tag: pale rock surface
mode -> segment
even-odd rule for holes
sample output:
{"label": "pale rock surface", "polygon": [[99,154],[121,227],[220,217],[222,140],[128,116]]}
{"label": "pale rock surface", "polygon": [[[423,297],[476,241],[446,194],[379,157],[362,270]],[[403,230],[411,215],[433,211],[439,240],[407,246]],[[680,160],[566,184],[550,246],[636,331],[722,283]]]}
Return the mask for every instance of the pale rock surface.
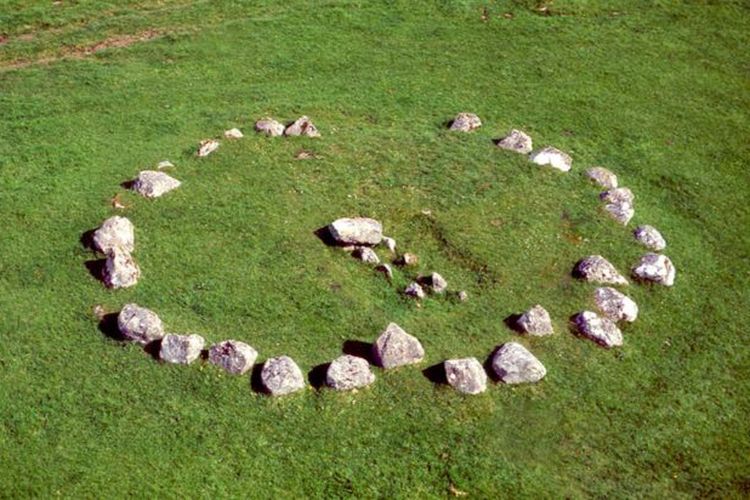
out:
{"label": "pale rock surface", "polygon": [[445,360],[444,365],[447,383],[458,391],[467,394],[475,395],[484,392],[487,386],[487,375],[482,365],[476,358],[471,357],[469,358],[455,359]]}
{"label": "pale rock surface", "polygon": [[232,129],[226,130],[224,133],[224,137],[230,139],[239,139],[244,137],[244,135],[239,128],[232,128]]}
{"label": "pale rock surface", "polygon": [[469,132],[481,127],[482,123],[479,117],[476,114],[463,112],[458,114],[450,124],[450,130],[455,131]]}
{"label": "pale rock surface", "polygon": [[372,384],[375,380],[375,376],[370,369],[369,363],[365,359],[350,355],[343,355],[332,361],[326,373],[326,384],[333,389],[344,391],[363,387]]}
{"label": "pale rock surface", "polygon": [[548,312],[541,305],[537,304],[521,315],[517,322],[517,325],[520,330],[533,336],[545,336],[553,334],[553,328],[550,316]]}
{"label": "pale rock surface", "polygon": [[651,282],[667,286],[673,286],[675,278],[676,272],[674,265],[667,256],[659,254],[648,253],[641,258],[637,266],[633,268],[632,275],[638,280]]}
{"label": "pale rock surface", "polygon": [[307,116],[302,116],[284,130],[284,135],[289,136],[321,137],[319,131]]}
{"label": "pale rock surface", "polygon": [[233,340],[226,340],[214,345],[209,349],[208,358],[211,363],[222,368],[228,373],[235,375],[243,374],[247,372],[253,367],[258,355],[257,351],[252,347],[244,342]]}
{"label": "pale rock surface", "polygon": [[164,335],[164,330],[162,322],[156,313],[148,309],[133,303],[129,303],[124,306],[118,315],[117,321],[119,330],[122,335],[129,340],[145,345],[153,341],[161,339]]}
{"label": "pale rock surface", "polygon": [[419,340],[415,337],[407,333],[395,323],[390,323],[377,339],[373,345],[373,357],[377,365],[381,366],[382,368],[389,369],[404,365],[419,363],[424,359],[425,352]]}
{"label": "pale rock surface", "polygon": [[655,227],[648,225],[643,225],[636,228],[633,234],[635,239],[644,246],[651,250],[658,252],[664,250],[666,247],[666,241],[659,231]]}
{"label": "pale rock surface", "polygon": [[499,347],[491,358],[491,367],[497,378],[507,384],[532,383],[537,382],[543,378],[546,374],[546,369],[540,361],[530,352],[520,344],[513,342],[508,342]]}
{"label": "pale rock surface", "polygon": [[448,284],[446,280],[437,272],[433,272],[426,276],[420,276],[416,281],[424,288],[426,288],[433,293],[442,294],[447,290]]}
{"label": "pale rock surface", "polygon": [[380,259],[373,249],[369,247],[357,247],[352,253],[353,257],[365,263],[378,264],[380,263]]}
{"label": "pale rock surface", "polygon": [[200,142],[197,154],[198,157],[205,157],[218,149],[220,145],[219,141],[212,139],[207,139]]}
{"label": "pale rock surface", "polygon": [[293,359],[287,356],[281,356],[269,359],[264,363],[260,376],[262,384],[271,395],[278,396],[289,394],[303,389],[305,385],[304,377],[300,369]]}
{"label": "pale rock surface", "polygon": [[620,187],[606,190],[600,194],[600,199],[605,202],[615,204],[622,204],[624,203],[633,204],[635,197],[633,193],[629,188],[625,187]]}
{"label": "pale rock surface", "polygon": [[384,236],[382,239],[381,244],[384,244],[388,250],[392,253],[396,253],[396,243],[395,239],[388,237]]}
{"label": "pale rock surface", "polygon": [[457,295],[458,300],[462,302],[466,302],[469,298],[468,292],[464,291],[466,290],[462,290],[458,292]]}
{"label": "pale rock surface", "polygon": [[138,176],[132,183],[131,189],[134,191],[147,198],[157,198],[174,189],[180,186],[181,182],[163,172],[147,170],[140,172]]}
{"label": "pale rock surface", "polygon": [[114,216],[105,220],[102,224],[93,234],[93,241],[95,249],[103,253],[106,253],[115,248],[120,248],[132,253],[134,249],[134,227],[131,221],[125,217],[118,216]]}
{"label": "pale rock surface", "polygon": [[383,237],[382,230],[382,224],[378,221],[374,219],[361,217],[353,218],[340,218],[331,223],[328,227],[331,237],[340,245],[376,245],[381,242]]}
{"label": "pale rock surface", "polygon": [[616,322],[621,321],[632,322],[636,320],[638,315],[638,306],[632,299],[613,288],[609,287],[602,287],[595,290],[594,298],[597,306],[604,316]]}
{"label": "pale rock surface", "polygon": [[256,121],[255,126],[256,131],[272,137],[281,136],[284,134],[285,126],[281,123],[277,121],[270,118],[265,118],[260,120]]}
{"label": "pale rock surface", "polygon": [[618,187],[618,180],[616,175],[608,169],[596,166],[589,169],[585,172],[588,178],[601,187],[608,189],[613,189]]}
{"label": "pale rock surface", "polygon": [[578,262],[574,270],[574,274],[586,281],[590,282],[603,284],[628,285],[627,279],[619,273],[612,264],[600,255],[593,255],[585,258]]}
{"label": "pale rock surface", "polygon": [[584,311],[574,316],[573,322],[578,332],[585,337],[606,348],[621,346],[623,343],[623,337],[621,332],[613,320],[603,317],[601,317],[595,313],[590,311]]}
{"label": "pale rock surface", "polygon": [[136,285],[140,276],[140,270],[129,252],[123,249],[117,248],[112,248],[107,254],[102,277],[106,286],[113,289],[124,288],[130,287]]}
{"label": "pale rock surface", "polygon": [[160,169],[172,168],[176,166],[171,162],[167,160],[163,160],[165,161],[160,161],[157,165],[157,169],[162,170]]}
{"label": "pale rock surface", "polygon": [[187,364],[191,363],[200,357],[203,348],[205,344],[204,338],[199,335],[193,334],[186,335],[166,334],[161,340],[160,358],[167,362],[179,364]]}
{"label": "pale rock surface", "polygon": [[549,146],[540,150],[530,153],[530,160],[537,165],[546,166],[565,172],[569,171],[572,166],[572,158],[567,154],[554,147]]}
{"label": "pale rock surface", "polygon": [[404,294],[411,297],[419,299],[423,299],[427,296],[423,288],[420,284],[416,282],[412,282],[404,289]]}
{"label": "pale rock surface", "polygon": [[418,256],[414,254],[407,252],[397,259],[395,263],[400,266],[414,266],[418,264],[419,260]]}
{"label": "pale rock surface", "polygon": [[622,202],[620,203],[607,203],[604,208],[611,218],[623,225],[627,225],[634,215],[635,211],[631,202]]}
{"label": "pale rock surface", "polygon": [[531,137],[522,131],[515,129],[513,129],[503,138],[496,143],[497,147],[507,150],[523,154],[529,154],[533,149]]}

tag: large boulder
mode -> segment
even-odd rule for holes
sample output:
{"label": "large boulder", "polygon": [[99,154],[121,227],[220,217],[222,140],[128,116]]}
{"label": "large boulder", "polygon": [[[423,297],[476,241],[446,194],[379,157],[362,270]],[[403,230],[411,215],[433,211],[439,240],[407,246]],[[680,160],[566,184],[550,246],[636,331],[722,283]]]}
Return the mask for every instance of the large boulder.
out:
{"label": "large boulder", "polygon": [[257,358],[258,354],[256,350],[249,345],[243,342],[234,340],[227,340],[214,345],[209,349],[208,358],[211,363],[222,368],[228,373],[236,375],[244,374],[252,368]]}
{"label": "large boulder", "polygon": [[200,357],[203,348],[205,344],[204,338],[199,335],[193,334],[185,335],[167,334],[162,338],[160,352],[160,358],[167,362],[179,364],[187,364],[191,363]]}
{"label": "large boulder", "polygon": [[128,251],[120,248],[113,248],[108,251],[104,266],[102,278],[106,287],[114,289],[125,288],[133,286],[137,283],[140,276],[140,269]]}
{"label": "large boulder", "polygon": [[517,327],[523,332],[533,336],[545,336],[553,334],[553,328],[550,316],[549,314],[541,305],[537,304],[527,311],[523,313],[517,321]]}
{"label": "large boulder", "polygon": [[326,372],[326,384],[333,389],[344,391],[363,387],[372,384],[375,380],[375,375],[371,372],[369,364],[365,359],[350,355],[343,355],[332,361]]}
{"label": "large boulder", "polygon": [[450,124],[450,130],[455,131],[469,132],[481,127],[482,123],[479,117],[475,114],[462,112],[457,115]]}
{"label": "large boulder", "polygon": [[105,220],[102,224],[93,234],[92,238],[95,250],[105,253],[114,248],[121,248],[129,252],[133,252],[134,248],[134,227],[131,221],[124,217],[118,216],[114,216]]}
{"label": "large boulder", "polygon": [[172,190],[180,186],[181,182],[175,179],[163,172],[157,171],[146,170],[140,172],[138,176],[132,183],[131,189],[147,198],[154,198],[159,197]]}
{"label": "large boulder", "polygon": [[587,170],[586,174],[588,178],[601,187],[608,189],[613,189],[618,187],[618,180],[616,175],[608,169],[601,167],[592,167]]}
{"label": "large boulder", "polygon": [[632,322],[636,320],[638,315],[638,306],[632,299],[613,288],[609,287],[596,288],[594,296],[595,302],[599,310],[608,318],[614,321],[621,321]]}
{"label": "large boulder", "polygon": [[376,245],[381,242],[383,237],[382,224],[373,218],[355,217],[353,218],[340,218],[331,223],[328,227],[329,232],[334,241],[338,244],[343,245]]}
{"label": "large boulder", "polygon": [[277,136],[281,136],[284,134],[285,126],[281,123],[273,119],[269,118],[263,118],[265,119],[258,120],[255,124],[255,130],[260,133],[273,137]]}
{"label": "large boulder", "polygon": [[584,311],[574,316],[573,323],[577,331],[583,336],[606,348],[621,346],[623,343],[623,337],[621,332],[613,320],[599,316],[595,313],[590,311]]}
{"label": "large boulder", "polygon": [[287,356],[281,356],[269,359],[264,364],[260,374],[261,381],[264,387],[271,395],[278,396],[289,394],[300,390],[305,387],[305,383],[303,375],[300,369],[293,359]]}
{"label": "large boulder", "polygon": [[540,150],[530,153],[530,160],[534,163],[541,166],[547,166],[565,172],[569,171],[572,166],[572,159],[569,155],[554,147],[549,146]]}
{"label": "large boulder", "polygon": [[658,252],[664,250],[666,247],[666,241],[659,231],[655,227],[648,225],[643,225],[636,228],[633,233],[634,238],[641,244],[652,251]]}
{"label": "large boulder", "polygon": [[373,356],[375,363],[385,369],[389,369],[404,365],[420,363],[424,358],[425,352],[419,340],[405,332],[401,327],[394,323],[390,323],[377,339],[373,345]]}
{"label": "large boulder", "polygon": [[478,394],[486,391],[487,381],[487,375],[482,365],[475,357],[468,358],[445,360],[444,365],[447,383],[460,392],[468,394]]}
{"label": "large boulder", "polygon": [[497,147],[507,150],[523,154],[528,154],[533,150],[531,137],[522,131],[513,129],[503,138],[496,142]]}
{"label": "large boulder", "polygon": [[627,279],[619,273],[613,265],[603,257],[599,255],[593,255],[585,258],[578,262],[574,270],[574,275],[586,281],[601,284],[628,285]]}
{"label": "large boulder", "polygon": [[642,257],[637,265],[633,268],[632,273],[633,277],[639,280],[651,282],[671,287],[674,283],[676,272],[674,265],[667,256],[658,254],[648,253]]}
{"label": "large boulder", "polygon": [[124,306],[118,315],[117,322],[120,333],[127,339],[138,343],[144,345],[156,340],[161,339],[164,335],[164,330],[162,322],[156,313],[148,309],[133,303],[129,303]]}
{"label": "large boulder", "polygon": [[319,131],[307,116],[302,116],[287,127],[284,131],[284,135],[289,136],[321,137]]}
{"label": "large boulder", "polygon": [[497,349],[491,359],[491,366],[493,371],[497,378],[507,384],[532,383],[541,380],[546,374],[546,369],[542,363],[530,352],[526,348],[519,344],[514,342],[510,342],[504,344]]}

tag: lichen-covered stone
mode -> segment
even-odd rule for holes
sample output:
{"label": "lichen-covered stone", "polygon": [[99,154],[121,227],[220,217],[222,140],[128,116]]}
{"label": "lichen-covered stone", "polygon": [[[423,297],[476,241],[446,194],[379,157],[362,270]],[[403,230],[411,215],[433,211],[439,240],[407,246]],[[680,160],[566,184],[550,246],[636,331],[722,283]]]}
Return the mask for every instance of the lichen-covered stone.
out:
{"label": "lichen-covered stone", "polygon": [[613,321],[605,317],[601,317],[595,313],[590,311],[584,311],[574,316],[573,321],[575,327],[580,334],[589,339],[606,348],[621,346],[623,342],[623,337],[621,331]]}
{"label": "lichen-covered stone", "polygon": [[618,180],[616,175],[608,169],[601,167],[592,167],[585,172],[588,178],[598,185],[606,189],[613,189],[618,187]]}
{"label": "lichen-covered stone", "polygon": [[450,124],[450,130],[455,131],[469,132],[481,127],[482,123],[479,117],[475,114],[462,112],[457,115]]}
{"label": "lichen-covered stone", "polygon": [[136,285],[140,276],[140,270],[129,252],[120,248],[112,248],[107,254],[102,277],[105,284],[108,288],[114,289],[130,287]]}
{"label": "lichen-covered stone", "polygon": [[124,305],[117,317],[118,328],[121,334],[127,339],[138,343],[144,345],[156,340],[161,339],[164,335],[164,330],[162,322],[156,313],[148,309],[133,303]]}
{"label": "lichen-covered stone", "polygon": [[219,141],[212,139],[207,139],[200,142],[197,154],[198,157],[205,157],[218,149],[220,145]]}
{"label": "lichen-covered stone", "polygon": [[284,130],[284,135],[289,136],[321,137],[319,131],[307,116],[302,116],[290,125]]}
{"label": "lichen-covered stone", "polygon": [[200,357],[203,348],[205,344],[204,338],[199,335],[193,334],[186,335],[166,334],[161,340],[160,358],[167,362],[179,364],[187,364],[191,363]]}
{"label": "lichen-covered stone", "polygon": [[163,172],[157,171],[146,170],[140,172],[138,176],[132,183],[132,190],[147,198],[154,198],[159,197],[175,189],[181,185],[181,182]]}
{"label": "lichen-covered stone", "polygon": [[553,328],[550,316],[549,314],[541,305],[537,304],[521,315],[517,322],[518,328],[523,332],[533,336],[544,336],[553,334]]}
{"label": "lichen-covered stone", "polygon": [[383,239],[382,224],[378,221],[372,218],[358,217],[352,218],[340,218],[331,223],[328,227],[329,233],[336,243],[340,245],[377,245]]}
{"label": "lichen-covered stone", "polygon": [[555,169],[565,172],[569,171],[572,166],[572,159],[569,155],[554,147],[549,146],[540,150],[530,153],[530,160],[534,163],[541,166],[549,166]]}
{"label": "lichen-covered stone", "polygon": [[114,216],[105,220],[102,224],[93,234],[93,242],[95,249],[103,253],[106,253],[114,248],[120,248],[132,253],[134,249],[134,227],[131,221],[124,217],[118,216]]}
{"label": "lichen-covered stone", "polygon": [[546,374],[546,369],[542,363],[530,352],[526,348],[519,344],[514,342],[508,342],[499,347],[491,358],[491,367],[497,378],[507,384],[532,383],[537,382],[543,378]]}
{"label": "lichen-covered stone", "polygon": [[472,357],[468,358],[445,360],[444,365],[447,383],[458,391],[467,394],[478,394],[486,391],[487,381],[487,375],[482,365],[476,358]]}
{"label": "lichen-covered stone", "polygon": [[285,130],[285,126],[281,123],[273,119],[269,118],[265,118],[260,120],[256,121],[255,126],[255,130],[260,133],[270,136],[274,137],[283,135]]}
{"label": "lichen-covered stone", "polygon": [[222,368],[228,373],[238,375],[246,373],[253,367],[258,355],[257,351],[249,345],[243,342],[234,340],[227,340],[214,345],[209,349],[208,358],[211,363]]}
{"label": "lichen-covered stone", "polygon": [[287,356],[281,356],[269,359],[264,363],[260,376],[263,386],[271,395],[278,396],[289,394],[303,389],[305,385],[304,377],[300,369],[293,359]]}
{"label": "lichen-covered stone", "polygon": [[632,322],[637,319],[638,311],[638,306],[634,301],[614,288],[608,287],[596,288],[594,296],[595,302],[599,310],[608,318],[614,321],[621,321]]}
{"label": "lichen-covered stone", "polygon": [[603,257],[599,255],[593,255],[585,258],[578,262],[574,270],[574,275],[586,281],[601,284],[628,285],[627,279],[619,273],[613,265]]}
{"label": "lichen-covered stone", "polygon": [[529,154],[533,149],[531,137],[522,131],[515,129],[513,129],[503,138],[496,142],[497,147],[507,150],[523,154]]}
{"label": "lichen-covered stone", "polygon": [[639,280],[651,282],[667,286],[673,286],[676,273],[675,267],[669,258],[665,255],[649,253],[643,256],[638,264],[632,269],[632,276]]}
{"label": "lichen-covered stone", "polygon": [[378,365],[386,369],[389,369],[404,365],[419,363],[424,359],[425,352],[419,340],[415,337],[407,333],[395,323],[390,323],[377,339],[373,345],[373,358]]}
{"label": "lichen-covered stone", "polygon": [[326,373],[326,384],[333,389],[344,391],[363,387],[372,384],[375,380],[375,376],[370,369],[369,363],[365,359],[350,355],[343,355],[331,362]]}
{"label": "lichen-covered stone", "polygon": [[636,228],[633,233],[635,239],[644,246],[651,250],[658,252],[664,250],[666,247],[666,241],[659,231],[655,227],[648,225],[643,225]]}

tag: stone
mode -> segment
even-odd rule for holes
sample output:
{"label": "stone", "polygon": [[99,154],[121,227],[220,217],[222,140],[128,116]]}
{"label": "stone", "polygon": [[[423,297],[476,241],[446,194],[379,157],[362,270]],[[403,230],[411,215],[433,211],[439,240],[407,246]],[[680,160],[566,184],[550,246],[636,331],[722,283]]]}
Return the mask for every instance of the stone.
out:
{"label": "stone", "polygon": [[447,383],[462,393],[474,395],[484,392],[487,386],[487,375],[482,365],[475,357],[468,358],[445,360],[444,365]]}
{"label": "stone", "polygon": [[537,165],[548,166],[561,171],[566,172],[570,170],[572,166],[572,158],[567,154],[553,147],[548,146],[540,150],[530,153],[530,160]]}
{"label": "stone", "polygon": [[634,215],[635,211],[632,204],[628,202],[622,202],[620,203],[609,203],[604,206],[605,211],[617,222],[623,225],[627,225]]}
{"label": "stone", "polygon": [[129,252],[120,248],[112,248],[107,254],[102,277],[105,284],[108,288],[117,289],[131,287],[135,285],[140,277],[140,270]]}
{"label": "stone", "polygon": [[105,253],[115,248],[121,248],[129,252],[133,252],[134,248],[134,227],[131,221],[125,217],[118,216],[114,216],[105,220],[97,230],[93,234],[92,238],[95,250]]}
{"label": "stone", "polygon": [[180,186],[181,182],[163,172],[146,170],[140,172],[138,176],[132,183],[132,190],[147,198],[156,198],[161,196],[168,192],[173,190]]}
{"label": "stone", "polygon": [[376,272],[381,273],[386,277],[389,281],[393,279],[393,272],[391,266],[387,264],[379,264],[375,269]]}
{"label": "stone", "polygon": [[340,218],[331,223],[328,227],[331,237],[340,245],[376,245],[381,242],[383,237],[382,232],[382,224],[378,221],[374,219],[361,217],[353,218]]}
{"label": "stone", "polygon": [[467,301],[469,297],[468,293],[464,290],[462,290],[457,293],[457,297],[460,302],[465,302]]}
{"label": "stone", "polygon": [[156,313],[148,309],[133,303],[130,303],[123,306],[117,318],[118,329],[123,336],[129,340],[140,344],[145,345],[153,341],[161,339],[164,335],[164,330],[162,322]]}
{"label": "stone", "polygon": [[648,253],[641,258],[637,266],[633,268],[632,273],[633,277],[639,280],[650,282],[667,286],[673,286],[675,278],[676,272],[674,265],[668,257],[660,254]]}
{"label": "stone", "polygon": [[574,275],[586,281],[590,282],[603,284],[628,285],[627,279],[619,273],[613,265],[603,257],[599,255],[593,255],[585,258],[578,262],[574,270]]}
{"label": "stone", "polygon": [[284,129],[284,135],[289,136],[297,136],[320,137],[320,133],[307,116],[302,116]]}
{"label": "stone", "polygon": [[244,137],[244,135],[239,128],[232,128],[232,129],[226,130],[224,133],[224,137],[230,139],[239,139]]}
{"label": "stone", "polygon": [[208,358],[211,363],[222,368],[228,373],[235,375],[240,375],[246,373],[253,367],[258,355],[257,351],[249,345],[243,342],[234,340],[226,340],[214,345],[209,349]]}
{"label": "stone", "polygon": [[523,154],[529,154],[533,149],[531,137],[522,131],[513,129],[503,138],[496,143],[497,147],[507,150]]}
{"label": "stone", "polygon": [[588,169],[586,172],[588,178],[601,187],[608,189],[613,189],[618,187],[618,180],[616,175],[608,169],[596,166]]}
{"label": "stone", "polygon": [[369,363],[365,359],[350,355],[343,355],[332,361],[326,372],[326,384],[333,389],[343,391],[350,390],[367,386],[371,384],[375,381],[375,376],[370,369]]}
{"label": "stone", "polygon": [[256,121],[255,126],[256,131],[272,137],[281,136],[284,134],[285,126],[281,123],[277,121],[270,118],[265,118],[260,120]]}
{"label": "stone", "polygon": [[219,141],[212,139],[207,139],[200,142],[197,154],[198,157],[205,157],[218,149],[220,144]]}
{"label": "stone", "polygon": [[602,287],[595,290],[594,298],[597,306],[604,316],[616,322],[621,321],[632,322],[636,320],[638,315],[638,306],[632,299],[613,288],[609,287]]}
{"label": "stone", "polygon": [[595,313],[590,311],[584,311],[574,316],[573,323],[579,333],[589,339],[606,348],[621,346],[623,343],[623,337],[621,332],[613,320],[599,316]]}
{"label": "stone", "polygon": [[414,266],[418,264],[419,260],[418,256],[414,254],[406,252],[402,255],[395,261],[396,265],[403,266]]}
{"label": "stone", "polygon": [[416,282],[412,282],[405,288],[404,293],[407,296],[419,299],[423,299],[427,296],[423,288],[420,284]]}
{"label": "stone", "polygon": [[368,247],[358,247],[352,252],[352,256],[363,262],[367,263],[376,264],[380,264],[380,259],[372,248]]}
{"label": "stone", "polygon": [[600,199],[605,202],[615,204],[621,204],[626,203],[632,205],[634,201],[634,194],[629,188],[625,187],[618,187],[600,193]]}
{"label": "stone", "polygon": [[441,294],[445,292],[448,286],[447,282],[438,272],[434,272],[426,276],[421,276],[416,280],[422,287],[426,287],[433,293]]}
{"label": "stone", "polygon": [[373,345],[373,357],[377,365],[385,369],[391,369],[400,366],[419,363],[424,359],[425,352],[421,344],[418,339],[407,333],[395,323],[390,323],[377,339]]}
{"label": "stone", "polygon": [[195,334],[183,335],[171,334],[167,334],[162,338],[160,352],[160,358],[167,362],[178,364],[189,364],[199,358],[205,344],[205,340],[202,336]]}
{"label": "stone", "polygon": [[305,387],[305,383],[303,375],[300,369],[293,359],[287,356],[281,356],[269,359],[264,364],[260,374],[261,381],[264,387],[271,395],[278,396],[289,394],[300,390]]}
{"label": "stone", "polygon": [[666,247],[666,241],[659,231],[655,227],[648,225],[643,225],[636,228],[633,233],[635,239],[644,246],[651,250],[658,252],[664,250]]}
{"label": "stone", "polygon": [[553,328],[550,316],[549,314],[541,305],[537,304],[521,315],[517,322],[518,328],[523,332],[533,336],[545,336],[553,334]]}
{"label": "stone", "polygon": [[388,250],[392,253],[396,253],[396,243],[395,239],[388,237],[384,236],[381,241],[381,244],[385,245]]}
{"label": "stone", "polygon": [[491,366],[493,371],[497,378],[507,384],[532,383],[537,382],[543,378],[546,374],[546,369],[542,363],[530,352],[520,344],[513,342],[509,342],[502,345],[496,350],[491,359]]}
{"label": "stone", "polygon": [[163,160],[165,161],[160,161],[157,165],[157,169],[162,170],[160,169],[172,168],[176,166],[168,160]]}
{"label": "stone", "polygon": [[450,124],[450,130],[454,131],[469,132],[481,127],[482,123],[479,117],[475,114],[462,112],[457,115]]}

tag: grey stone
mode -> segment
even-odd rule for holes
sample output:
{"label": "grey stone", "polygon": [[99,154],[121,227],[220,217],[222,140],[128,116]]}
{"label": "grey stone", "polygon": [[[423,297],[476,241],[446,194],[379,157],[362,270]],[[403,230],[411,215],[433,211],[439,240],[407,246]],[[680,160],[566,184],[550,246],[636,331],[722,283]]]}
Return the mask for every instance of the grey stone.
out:
{"label": "grey stone", "polygon": [[426,288],[433,293],[441,294],[445,292],[448,286],[447,282],[438,272],[434,272],[426,276],[421,276],[416,280],[423,288]]}
{"label": "grey stone", "polygon": [[381,241],[381,244],[384,244],[389,251],[393,253],[397,252],[396,251],[396,243],[395,239],[388,237],[384,236]]}
{"label": "grey stone", "polygon": [[651,282],[667,286],[673,286],[675,278],[676,272],[674,265],[667,256],[659,254],[648,253],[641,258],[637,266],[633,268],[632,275],[638,280]]}
{"label": "grey stone", "polygon": [[524,332],[534,336],[545,336],[553,334],[553,328],[550,316],[549,314],[541,305],[537,304],[521,315],[517,322],[518,327]]}
{"label": "grey stone", "polygon": [[93,234],[93,241],[95,249],[103,253],[106,253],[114,248],[121,248],[129,252],[134,251],[134,227],[131,221],[124,217],[118,216],[114,216],[105,220],[102,224]]}
{"label": "grey stone", "polygon": [[163,172],[146,170],[140,172],[138,176],[132,183],[132,190],[147,198],[154,198],[159,197],[170,191],[174,190],[181,185],[181,182]]}
{"label": "grey stone", "polygon": [[533,149],[531,137],[522,131],[515,129],[513,129],[502,139],[496,143],[497,147],[523,154],[529,154]]}
{"label": "grey stone", "polygon": [[226,130],[224,133],[224,137],[230,139],[239,139],[244,137],[244,135],[239,128],[232,128],[232,129]]}
{"label": "grey stone", "polygon": [[604,207],[605,211],[609,214],[609,216],[622,225],[627,225],[634,215],[635,211],[631,203],[623,201],[619,203],[607,203]]}
{"label": "grey stone", "polygon": [[613,189],[618,187],[618,180],[616,175],[608,169],[599,166],[588,169],[586,172],[587,177],[600,186],[606,189]]}
{"label": "grey stone", "polygon": [[482,123],[479,117],[475,114],[462,112],[457,115],[450,124],[450,130],[455,131],[469,132],[481,127]]}
{"label": "grey stone", "polygon": [[350,355],[343,355],[332,361],[326,373],[326,384],[334,389],[343,391],[350,390],[366,386],[372,384],[375,380],[375,375],[371,372],[369,364],[365,359]]}
{"label": "grey stone", "polygon": [[289,394],[303,389],[305,385],[304,377],[300,369],[294,361],[289,356],[281,356],[269,359],[265,362],[261,371],[261,381],[266,390],[272,395],[279,396]]}
{"label": "grey stone", "polygon": [[599,310],[608,318],[616,322],[621,321],[632,322],[636,320],[638,315],[638,306],[634,301],[614,288],[608,287],[603,287],[595,289],[595,302]]}
{"label": "grey stone", "polygon": [[284,134],[285,126],[281,123],[277,121],[270,118],[263,118],[265,119],[258,120],[255,124],[255,130],[258,132],[272,137],[281,136]]}
{"label": "grey stone", "polygon": [[634,201],[634,194],[629,188],[625,187],[618,187],[600,193],[600,198],[602,201],[614,204],[618,204],[627,203],[632,205]]}
{"label": "grey stone", "polygon": [[121,334],[127,339],[138,343],[144,345],[156,340],[161,339],[164,335],[164,330],[162,322],[156,313],[148,309],[133,303],[125,304],[117,317],[118,327]]}
{"label": "grey stone", "polygon": [[464,302],[468,300],[469,299],[469,295],[468,294],[465,290],[462,290],[457,293],[457,297],[459,301]]}
{"label": "grey stone", "polygon": [[393,272],[391,266],[387,264],[379,264],[375,269],[375,271],[383,274],[389,281],[393,279]]}
{"label": "grey stone", "polygon": [[414,266],[418,264],[419,260],[418,256],[414,254],[408,252],[403,254],[395,261],[396,265],[403,266]]}
{"label": "grey stone", "polygon": [[166,334],[161,340],[160,358],[167,362],[179,364],[187,364],[191,363],[200,357],[203,348],[205,344],[204,338],[199,335],[193,334],[186,335]]}
{"label": "grey stone", "polygon": [[566,172],[570,170],[572,166],[572,158],[567,154],[554,147],[548,146],[540,150],[530,153],[530,160],[537,165],[548,166],[561,171]]}
{"label": "grey stone", "polygon": [[236,375],[244,374],[252,368],[257,358],[258,354],[256,350],[249,345],[243,342],[234,340],[227,340],[214,345],[209,349],[208,358],[211,363],[222,368],[228,373]]}
{"label": "grey stone", "polygon": [[421,344],[418,339],[407,333],[395,323],[390,323],[377,339],[373,345],[373,358],[378,365],[386,369],[389,369],[404,365],[419,363],[424,359],[425,352]]}
{"label": "grey stone", "polygon": [[468,358],[445,360],[444,367],[448,384],[460,392],[473,395],[481,393],[485,391],[487,386],[487,375],[482,365],[475,357]]}
{"label": "grey stone", "polygon": [[658,252],[664,250],[666,247],[666,241],[659,231],[655,227],[648,225],[643,225],[636,228],[633,234],[635,239],[644,246],[651,250]]}
{"label": "grey stone", "polygon": [[320,137],[320,133],[307,116],[302,116],[284,130],[284,135],[289,136],[297,136]]}
{"label": "grey stone", "polygon": [[107,254],[102,277],[106,286],[114,289],[130,287],[136,285],[140,276],[140,270],[129,252],[120,248],[112,248]]}
{"label": "grey stone", "polygon": [[411,297],[419,299],[423,299],[427,296],[423,288],[420,284],[416,282],[412,282],[404,289],[404,294]]}
{"label": "grey stone", "polygon": [[328,227],[331,236],[339,245],[376,245],[381,242],[383,237],[382,232],[382,224],[378,221],[374,219],[361,217],[353,218],[340,218],[331,223]]}
{"label": "grey stone", "polygon": [[372,248],[368,247],[357,247],[352,253],[353,257],[365,263],[378,264],[380,263],[380,259]]}
{"label": "grey stone", "polygon": [[502,381],[507,384],[532,383],[537,382],[543,378],[546,374],[546,369],[542,363],[530,352],[526,348],[519,344],[514,342],[510,342],[504,344],[498,348],[492,357],[491,362],[492,369],[496,376]]}
{"label": "grey stone", "polygon": [[198,157],[205,157],[218,149],[220,145],[219,141],[212,139],[207,139],[200,142],[197,154]]}
{"label": "grey stone", "polygon": [[603,284],[628,285],[627,279],[619,273],[612,264],[600,255],[593,255],[585,258],[578,262],[574,271],[574,274],[584,280],[590,282]]}
{"label": "grey stone", "polygon": [[574,316],[573,323],[579,333],[589,339],[606,348],[621,346],[623,343],[623,337],[621,332],[613,320],[599,316],[595,313],[590,311],[584,311]]}

